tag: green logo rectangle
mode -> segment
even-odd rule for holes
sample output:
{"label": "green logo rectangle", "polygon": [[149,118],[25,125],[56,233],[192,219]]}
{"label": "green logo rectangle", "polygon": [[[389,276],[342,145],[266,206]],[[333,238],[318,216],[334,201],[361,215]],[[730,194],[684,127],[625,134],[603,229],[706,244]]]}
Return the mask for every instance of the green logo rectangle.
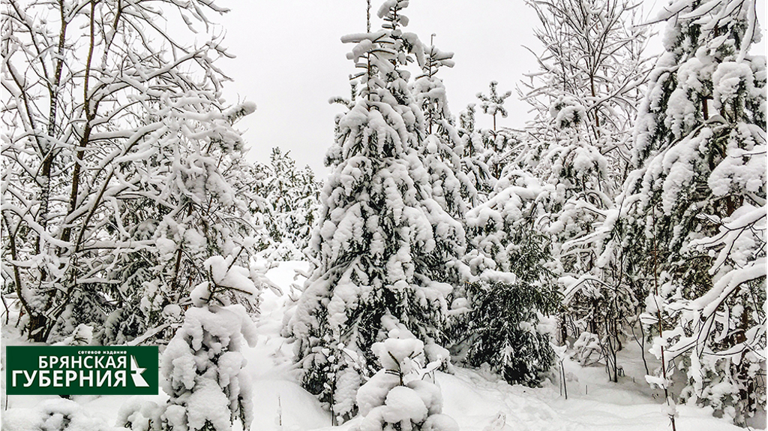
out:
{"label": "green logo rectangle", "polygon": [[158,346],[133,346],[115,347],[93,346],[6,346],[6,370],[5,377],[7,394],[17,395],[158,395]]}

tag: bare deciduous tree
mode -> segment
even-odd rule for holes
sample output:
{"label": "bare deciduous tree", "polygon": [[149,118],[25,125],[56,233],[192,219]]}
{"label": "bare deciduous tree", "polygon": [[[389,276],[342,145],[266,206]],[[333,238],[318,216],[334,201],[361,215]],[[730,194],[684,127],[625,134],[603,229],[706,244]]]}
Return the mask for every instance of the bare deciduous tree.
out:
{"label": "bare deciduous tree", "polygon": [[[227,12],[212,1],[156,1],[88,0],[27,3],[11,0],[4,4],[2,31],[2,84],[7,93],[0,116],[3,126],[2,226],[8,241],[3,243],[3,278],[16,294],[28,319],[26,324],[31,340],[46,341],[57,324],[66,326],[67,315],[90,313],[100,319],[125,302],[138,301],[129,291],[134,287],[149,288],[148,299],[163,297],[151,306],[156,308],[178,300],[187,287],[205,275],[196,272],[203,257],[232,252],[251,229],[246,219],[239,219],[239,201],[233,188],[242,140],[232,125],[236,119],[253,111],[254,106],[248,103],[227,110],[221,97],[222,83],[228,79],[214,62],[227,55],[206,14]],[[190,31],[207,30],[190,39],[175,38],[186,33]]]}

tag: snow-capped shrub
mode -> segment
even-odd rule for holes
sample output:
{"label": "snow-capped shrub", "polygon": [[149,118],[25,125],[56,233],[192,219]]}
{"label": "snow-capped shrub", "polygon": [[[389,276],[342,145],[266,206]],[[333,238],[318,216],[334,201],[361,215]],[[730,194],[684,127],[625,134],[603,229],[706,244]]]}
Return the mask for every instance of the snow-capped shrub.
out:
{"label": "snow-capped shrub", "polygon": [[4,411],[2,417],[2,429],[8,431],[123,431],[126,429],[109,426],[102,418],[92,416],[88,411],[75,401],[61,398],[43,400],[35,408],[12,408]]}
{"label": "snow-capped shrub", "polygon": [[164,410],[163,406],[151,401],[149,401],[137,396],[130,398],[127,402],[123,403],[118,411],[118,416],[116,422],[117,425],[134,431],[161,431],[163,426],[162,415]]}
{"label": "snow-capped shrub", "polygon": [[[184,321],[163,353],[160,366],[163,389],[170,397],[161,414],[162,429],[182,429],[192,431],[229,431],[235,422],[239,421],[243,429],[249,429],[253,418],[253,403],[251,385],[251,377],[244,372],[246,361],[241,352],[244,342],[253,347],[257,339],[255,325],[244,307],[239,304],[229,305],[229,290],[252,295],[256,293],[256,283],[247,269],[232,264],[232,259],[226,260],[218,255],[205,262],[210,281],[198,285],[190,294],[193,305],[185,314]],[[149,408],[149,416],[154,415]]]}
{"label": "snow-capped shrub", "polygon": [[571,127],[576,128],[587,119],[586,110],[575,98],[566,96],[561,96],[550,106],[550,115],[558,129],[563,129]]}
{"label": "snow-capped shrub", "polygon": [[[251,345],[256,343],[255,327],[242,305],[221,306],[213,305],[192,308],[187,311],[184,323],[163,353],[161,368],[164,379],[163,389],[171,398],[164,414],[164,420],[168,427],[195,430],[230,430],[234,421],[240,421],[247,430],[253,418],[250,377],[242,372],[246,362],[241,353],[243,338]],[[178,411],[181,406],[183,414],[169,414]]]}
{"label": "snow-capped shrub", "polygon": [[80,324],[75,329],[71,335],[60,342],[56,345],[66,345],[71,346],[86,345],[90,345],[92,341],[93,337],[93,329],[90,325]]}
{"label": "snow-capped shrub", "polygon": [[357,398],[360,414],[364,416],[356,431],[383,431],[392,429],[434,431],[458,431],[459,427],[453,419],[442,413],[442,395],[440,389],[430,378],[430,373],[440,365],[439,360],[425,366],[424,343],[416,338],[400,324],[389,331],[389,338],[372,346],[372,350],[383,367],[366,382],[358,391]]}

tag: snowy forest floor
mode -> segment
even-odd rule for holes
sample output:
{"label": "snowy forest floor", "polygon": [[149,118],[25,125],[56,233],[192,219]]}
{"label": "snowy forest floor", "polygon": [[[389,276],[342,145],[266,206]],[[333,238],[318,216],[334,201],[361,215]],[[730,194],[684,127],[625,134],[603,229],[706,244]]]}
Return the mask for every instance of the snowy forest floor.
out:
{"label": "snowy forest floor", "polygon": [[[444,413],[453,417],[464,431],[496,431],[657,430],[672,429],[663,411],[659,391],[652,390],[645,381],[645,370],[642,362],[627,360],[639,346],[631,341],[618,359],[625,372],[618,383],[610,383],[602,365],[583,367],[576,362],[566,361],[568,400],[563,397],[557,384],[546,380],[542,388],[511,386],[490,372],[456,367],[455,374],[437,373],[437,380],[444,397]],[[268,290],[264,292],[260,315],[258,319],[259,338],[256,347],[245,349],[247,368],[254,380],[255,419],[251,426],[254,431],[302,431],[306,430],[353,431],[360,419],[354,419],[338,427],[331,426],[331,415],[320,406],[316,398],[301,388],[292,367],[292,346],[279,335],[295,268],[305,269],[306,264],[301,262],[286,262],[271,270],[267,276],[284,290],[281,297]],[[678,406],[677,431],[718,431],[741,430],[726,420],[713,417],[710,410],[693,406]],[[73,396],[91,415],[100,417],[114,425],[120,407],[130,396]],[[3,396],[3,414],[20,417],[44,399],[54,396]],[[3,345],[13,345],[24,343],[12,324],[3,327]],[[159,396],[145,398],[159,401],[167,397],[162,392]]]}

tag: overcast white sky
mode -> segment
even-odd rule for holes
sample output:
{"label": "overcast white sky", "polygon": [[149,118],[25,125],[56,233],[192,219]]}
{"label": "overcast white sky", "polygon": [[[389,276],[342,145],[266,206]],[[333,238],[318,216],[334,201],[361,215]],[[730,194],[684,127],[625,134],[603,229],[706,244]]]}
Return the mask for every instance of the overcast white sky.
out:
{"label": "overcast white sky", "polygon": [[[329,172],[323,165],[323,156],[333,140],[334,116],[344,110],[342,106],[328,104],[329,97],[349,95],[348,75],[354,71],[353,64],[344,56],[352,47],[339,42],[342,35],[365,31],[365,0],[295,0],[249,1],[223,0],[220,4],[232,10],[226,16],[213,18],[226,30],[224,44],[236,58],[224,61],[220,65],[233,80],[224,90],[227,101],[249,100],[257,104],[257,111],[237,124],[251,148],[248,159],[267,162],[272,147],[279,146],[290,153],[300,167],[308,164],[322,180]],[[520,128],[528,117],[526,104],[516,99],[515,87],[525,74],[536,70],[535,57],[522,46],[542,51],[532,33],[538,22],[534,12],[521,0],[413,0],[406,11],[410,21],[407,31],[416,32],[425,43],[435,33],[435,43],[441,50],[454,52],[455,68],[441,70],[452,112],[456,116],[470,103],[475,103],[477,91],[486,93],[490,80],[498,80],[501,91],[512,90],[514,95],[506,102],[510,116],[498,123],[504,126]],[[372,29],[377,29],[382,22],[374,15],[382,1],[372,0]],[[666,4],[667,0],[647,0],[647,10]],[[490,122],[483,118],[480,124],[487,127]],[[660,49],[658,43],[652,46],[656,52]]]}

